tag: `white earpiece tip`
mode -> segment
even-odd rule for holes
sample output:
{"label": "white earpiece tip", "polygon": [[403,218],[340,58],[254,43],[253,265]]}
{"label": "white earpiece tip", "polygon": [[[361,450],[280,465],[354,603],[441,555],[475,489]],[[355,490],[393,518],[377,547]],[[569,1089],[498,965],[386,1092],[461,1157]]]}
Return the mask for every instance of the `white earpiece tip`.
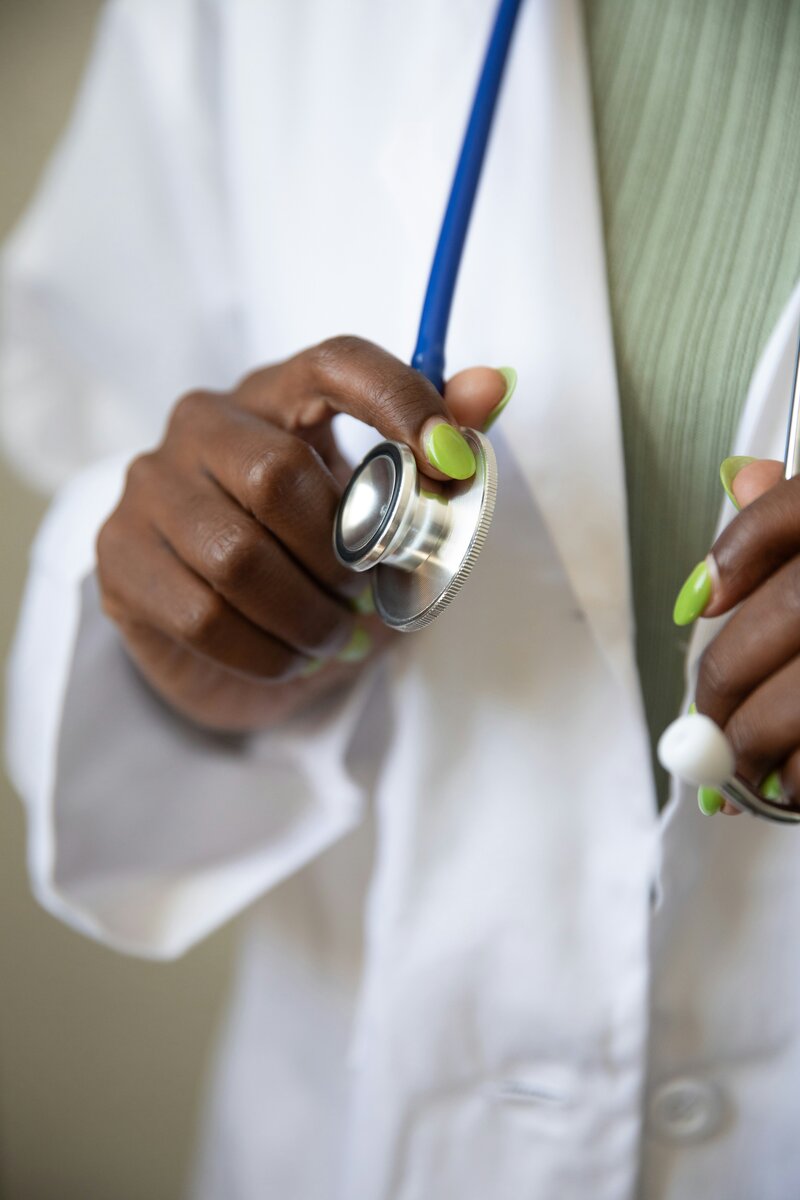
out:
{"label": "white earpiece tip", "polygon": [[707,716],[695,713],[685,715],[674,721],[664,732],[658,742],[657,752],[660,763],[667,771],[681,779],[696,786],[717,787],[731,777],[734,771],[735,759],[731,745],[722,730]]}

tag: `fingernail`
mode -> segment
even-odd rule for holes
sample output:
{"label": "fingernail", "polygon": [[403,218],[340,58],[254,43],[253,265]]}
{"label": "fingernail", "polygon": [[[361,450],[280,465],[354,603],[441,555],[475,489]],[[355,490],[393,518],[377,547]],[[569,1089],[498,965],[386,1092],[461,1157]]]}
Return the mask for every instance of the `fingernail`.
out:
{"label": "fingernail", "polygon": [[709,816],[717,814],[721,809],[724,803],[724,798],[719,792],[712,788],[708,787],[701,787],[698,791],[698,807],[703,814]]}
{"label": "fingernail", "polygon": [[506,389],[501,399],[497,405],[490,413],[483,427],[484,432],[488,431],[507,406],[515,390],[518,376],[516,370],[511,367],[502,367],[497,369],[499,374],[502,375],[506,383]]}
{"label": "fingernail", "polygon": [[357,663],[362,661],[369,653],[372,647],[372,639],[369,633],[361,627],[355,629],[350,639],[340,652],[336,656],[336,661],[343,663]]}
{"label": "fingernail", "polygon": [[353,611],[363,615],[370,615],[376,613],[371,584],[358,596],[351,600],[350,605]]}
{"label": "fingernail", "polygon": [[676,599],[673,614],[674,623],[679,626],[685,626],[690,624],[700,616],[707,606],[711,596],[712,586],[711,575],[707,561],[703,560],[693,570],[683,585]]}
{"label": "fingernail", "polygon": [[780,800],[783,796],[783,789],[779,772],[776,770],[769,774],[762,782],[759,789],[762,795],[771,800],[775,801]]}
{"label": "fingernail", "polygon": [[317,673],[324,665],[324,660],[318,659],[310,659],[300,672],[300,678],[307,678]]}
{"label": "fingernail", "polygon": [[736,509],[740,512],[740,506],[733,493],[733,483],[740,470],[756,460],[753,456],[728,456],[722,463],[720,467],[720,479],[727,496]]}
{"label": "fingernail", "polygon": [[474,454],[468,443],[458,430],[444,421],[439,421],[430,430],[424,440],[425,453],[430,463],[440,471],[451,478],[461,480],[469,478],[475,473],[476,465]]}

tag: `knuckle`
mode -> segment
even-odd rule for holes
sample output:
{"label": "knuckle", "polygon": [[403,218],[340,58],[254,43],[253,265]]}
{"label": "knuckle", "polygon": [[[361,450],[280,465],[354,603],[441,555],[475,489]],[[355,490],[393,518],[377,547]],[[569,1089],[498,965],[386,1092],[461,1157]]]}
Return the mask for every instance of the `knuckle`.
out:
{"label": "knuckle", "polygon": [[206,574],[210,581],[224,590],[238,590],[248,579],[252,579],[258,556],[259,546],[258,540],[254,532],[240,525],[229,524],[213,533],[208,539],[204,547],[203,558]]}
{"label": "knuckle", "polygon": [[247,493],[256,511],[270,512],[282,508],[296,496],[315,461],[315,453],[309,444],[299,439],[294,439],[291,443],[274,452],[262,453],[246,467],[246,483]]}
{"label": "knuckle", "polygon": [[363,339],[354,335],[345,334],[335,336],[317,344],[305,352],[305,364],[316,390],[322,394],[341,385],[343,376],[353,369],[360,359],[365,359],[372,345]]}
{"label": "knuckle", "polygon": [[231,395],[232,402],[240,407],[248,408],[263,393],[276,369],[274,366],[263,366],[248,372],[239,379]]}
{"label": "knuckle", "polygon": [[95,568],[101,609],[105,615],[122,628],[125,622],[140,605],[140,596],[136,581],[137,569],[149,561],[150,548],[147,531],[137,521],[126,519],[124,512],[117,508],[101,527],[95,540]]}
{"label": "knuckle", "polygon": [[235,391],[237,394],[254,390],[258,390],[270,373],[271,368],[259,367],[252,370],[248,371],[241,377],[236,385]]}
{"label": "knuckle", "polygon": [[175,619],[177,638],[194,649],[207,650],[213,643],[222,622],[225,606],[221,598],[209,590],[203,594],[195,596],[185,602]]}
{"label": "knuckle", "polygon": [[363,354],[369,343],[356,335],[344,334],[329,338],[318,344],[309,351],[314,368],[322,375],[326,375],[332,370],[338,370],[342,364]]}
{"label": "knuckle", "polygon": [[419,382],[412,376],[403,376],[386,379],[377,379],[371,393],[371,403],[377,413],[389,415],[396,422],[404,424],[418,413],[419,405]]}
{"label": "knuckle", "polygon": [[246,494],[254,507],[260,507],[264,500],[269,496],[273,471],[277,469],[276,464],[277,454],[270,451],[264,451],[247,463],[244,469],[244,483]]}
{"label": "knuckle", "polygon": [[128,467],[126,474],[124,494],[129,497],[132,493],[147,492],[152,486],[158,473],[158,460],[155,451],[137,456],[132,460]]}
{"label": "knuckle", "polygon": [[195,428],[201,415],[212,401],[212,394],[202,389],[196,389],[188,392],[178,399],[172,409],[168,426],[168,435],[182,435],[185,430]]}

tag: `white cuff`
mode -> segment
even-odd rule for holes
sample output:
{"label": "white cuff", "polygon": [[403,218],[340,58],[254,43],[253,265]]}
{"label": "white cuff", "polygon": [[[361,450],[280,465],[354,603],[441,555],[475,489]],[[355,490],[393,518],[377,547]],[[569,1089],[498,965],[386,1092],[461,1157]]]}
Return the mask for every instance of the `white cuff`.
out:
{"label": "white cuff", "polygon": [[8,745],[12,778],[28,804],[31,871],[36,895],[47,908],[77,928],[121,950],[156,957],[174,957],[321,852],[359,822],[365,801],[365,784],[355,782],[347,754],[356,732],[362,733],[369,696],[379,680],[373,671],[347,693],[317,706],[268,734],[238,738],[202,732],[164,706],[133,669],[113,625],[102,613],[94,574],[79,577],[91,558],[95,529],[111,506],[121,478],[120,464],[108,464],[104,471],[86,472],[57,503],[38,538],[10,670]]}

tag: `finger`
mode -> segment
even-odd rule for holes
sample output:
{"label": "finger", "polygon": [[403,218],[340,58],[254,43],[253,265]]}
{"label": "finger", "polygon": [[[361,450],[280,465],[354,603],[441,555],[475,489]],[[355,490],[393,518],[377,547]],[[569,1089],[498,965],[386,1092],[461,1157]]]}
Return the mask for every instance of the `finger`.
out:
{"label": "finger", "polygon": [[163,482],[160,493],[167,502],[159,507],[156,526],[176,555],[242,615],[262,631],[309,656],[327,659],[343,648],[356,630],[353,612],[320,588],[267,529],[209,480],[204,488],[194,489],[173,477]]}
{"label": "finger", "polygon": [[738,772],[755,787],[768,775],[791,756],[800,745],[800,658],[795,658],[767,680],[739,706],[723,728],[733,747]]}
{"label": "finger", "polygon": [[486,367],[472,367],[457,373],[446,383],[444,394],[449,410],[460,425],[479,430],[485,430],[497,419],[508,403],[516,385],[516,372],[509,368],[498,370]]}
{"label": "finger", "polygon": [[[754,534],[746,535],[746,529],[736,519],[726,528],[707,557],[693,569],[680,591],[675,603],[674,620],[679,626],[688,625],[701,615],[707,617],[719,615],[737,603],[761,580],[757,570],[734,578],[741,557],[735,549],[735,543],[745,537],[751,552]],[[730,456],[720,466],[720,479],[728,497],[739,511],[749,507],[783,481],[784,465],[776,460],[760,460],[747,456]],[[718,552],[723,558],[727,554],[734,556],[723,573]]]}
{"label": "finger", "polygon": [[326,423],[306,435],[309,442],[318,452],[324,464],[331,474],[339,488],[343,491],[350,479],[352,472],[352,466],[344,456],[339,447],[332,424]]}
{"label": "finger", "polygon": [[299,677],[275,686],[272,680],[245,679],[185,649],[151,627],[137,626],[126,631],[125,641],[129,653],[143,676],[174,710],[202,727],[216,732],[245,733],[271,728],[332,691],[352,681],[362,670],[362,663],[328,662],[321,670],[309,675],[304,671]]}
{"label": "finger", "polygon": [[756,688],[800,652],[800,557],[795,557],[785,564],[755,590],[730,618],[705,651],[701,659],[694,699],[699,711],[710,717],[723,728],[731,715]]}
{"label": "finger", "polygon": [[782,480],[784,476],[784,464],[776,460],[761,460],[744,457],[726,459],[721,468],[720,474],[726,491],[740,511]]}
{"label": "finger", "polygon": [[300,354],[277,367],[257,372],[244,381],[236,391],[241,403],[251,411],[292,433],[314,429],[334,414],[344,412],[377,429],[384,437],[407,444],[415,455],[419,469],[436,478],[467,478],[473,476],[476,464],[471,448],[459,432],[442,396],[426,378],[379,347],[356,337],[336,337]]}
{"label": "finger", "polygon": [[[209,475],[247,512],[272,533],[311,576],[330,592],[353,597],[364,589],[364,581],[337,561],[333,550],[332,531],[342,489],[310,443],[249,413],[222,402],[216,397],[200,394],[194,400],[191,412],[175,419],[186,419],[187,428],[175,443],[184,448],[182,467],[190,471],[198,458]],[[152,459],[146,456],[140,463],[140,471],[152,466]],[[145,478],[142,487],[153,489]]]}
{"label": "finger", "polygon": [[118,524],[106,526],[103,532],[103,575],[101,579],[105,611],[124,629],[141,624],[152,627],[180,645],[247,678],[283,680],[300,673],[309,660],[257,628],[179,560],[154,531],[127,532],[121,537]]}
{"label": "finger", "polygon": [[700,611],[707,617],[720,615],[742,601],[779,567],[800,549],[800,477],[778,482],[747,505],[722,533],[715,543],[707,560],[692,574],[706,572],[702,582],[709,590],[709,598]]}

